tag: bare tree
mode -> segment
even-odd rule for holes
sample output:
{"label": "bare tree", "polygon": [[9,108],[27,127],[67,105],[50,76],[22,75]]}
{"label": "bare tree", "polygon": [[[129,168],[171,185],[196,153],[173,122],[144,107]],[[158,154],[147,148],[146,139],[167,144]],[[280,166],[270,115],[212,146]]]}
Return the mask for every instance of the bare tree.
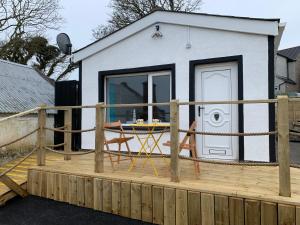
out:
{"label": "bare tree", "polygon": [[9,38],[22,35],[32,33],[39,33],[43,32],[47,29],[58,29],[62,21],[62,18],[59,14],[59,9],[60,9],[58,0],[0,0],[0,32],[5,33],[8,39]]}
{"label": "bare tree", "polygon": [[93,30],[93,36],[97,39],[101,38],[141,18],[150,13],[154,10],[161,9],[159,10],[181,11],[192,12],[200,10],[201,0],[112,0],[109,6],[112,10],[111,18],[106,25],[100,25]]}
{"label": "bare tree", "polygon": [[49,44],[47,39],[45,36],[45,32],[50,29],[58,29],[63,21],[63,20],[59,13],[60,7],[59,0],[0,0],[0,58],[22,64],[30,64],[43,72],[46,76],[58,79],[62,79],[77,66],[69,62],[69,56],[61,54],[57,47]]}

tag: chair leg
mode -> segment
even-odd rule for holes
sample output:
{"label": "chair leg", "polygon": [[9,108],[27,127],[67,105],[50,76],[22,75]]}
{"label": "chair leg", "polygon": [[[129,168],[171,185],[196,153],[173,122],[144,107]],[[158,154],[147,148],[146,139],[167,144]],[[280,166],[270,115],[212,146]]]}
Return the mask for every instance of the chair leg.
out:
{"label": "chair leg", "polygon": [[[115,170],[113,161],[112,156],[109,152],[108,156],[109,155],[110,160],[113,171]],[[107,150],[110,151],[109,149],[109,145],[107,144],[106,143]]]}
{"label": "chair leg", "polygon": [[[193,146],[191,150],[192,152],[192,157],[196,159],[198,158],[197,156],[196,147],[195,138],[193,134],[190,138],[190,144]],[[200,172],[200,169],[199,162],[194,161],[195,172],[198,176]]]}
{"label": "chair leg", "polygon": [[117,158],[117,162],[119,165],[120,161],[120,157],[121,149],[121,145],[119,142],[118,146],[118,150],[119,154]]}
{"label": "chair leg", "polygon": [[131,156],[131,150],[130,150],[128,142],[126,140],[125,144],[128,152],[129,153],[131,162],[133,162],[133,158]]}
{"label": "chair leg", "polygon": [[[200,167],[199,162],[194,161],[196,162],[194,162],[195,168],[195,170],[198,175],[200,172]],[[193,148],[194,156],[193,156],[196,160],[198,158],[197,155],[195,147]]]}

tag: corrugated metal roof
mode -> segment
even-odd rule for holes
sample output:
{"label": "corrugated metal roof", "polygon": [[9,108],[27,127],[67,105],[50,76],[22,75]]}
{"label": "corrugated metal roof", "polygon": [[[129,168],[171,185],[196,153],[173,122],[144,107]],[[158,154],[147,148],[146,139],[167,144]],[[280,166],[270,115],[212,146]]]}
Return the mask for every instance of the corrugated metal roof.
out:
{"label": "corrugated metal roof", "polygon": [[54,85],[42,75],[33,68],[29,66],[13,63],[8,61],[0,60],[0,113],[16,113],[20,112],[45,104],[50,106],[54,106]]}
{"label": "corrugated metal roof", "polygon": [[289,48],[281,50],[278,51],[278,54],[287,58],[294,61],[297,60],[297,59],[300,54],[300,46],[296,46],[296,47]]}

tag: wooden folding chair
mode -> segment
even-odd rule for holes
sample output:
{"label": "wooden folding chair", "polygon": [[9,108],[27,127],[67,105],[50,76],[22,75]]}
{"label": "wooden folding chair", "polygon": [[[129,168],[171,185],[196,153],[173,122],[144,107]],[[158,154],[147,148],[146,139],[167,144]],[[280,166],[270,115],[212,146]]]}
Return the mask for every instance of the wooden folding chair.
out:
{"label": "wooden folding chair", "polygon": [[104,135],[104,143],[108,151],[110,151],[109,145],[112,144],[118,144],[118,152],[121,153],[121,147],[124,143],[129,154],[129,158],[121,159],[120,155],[117,156],[117,160],[113,160],[112,156],[110,153],[109,156],[110,160],[113,168],[114,168],[114,162],[120,163],[120,161],[131,160],[132,162],[132,157],[130,157],[131,153],[131,151],[129,147],[128,141],[134,138],[133,136],[129,137],[126,137],[124,133],[124,129],[123,129],[121,121],[119,120],[120,121],[109,123],[105,123],[104,128],[107,129],[117,129],[120,133],[119,132],[119,137],[113,138],[109,140],[108,141]]}
{"label": "wooden folding chair", "polygon": [[[194,121],[187,132],[179,146],[179,153],[183,150],[189,150],[192,156],[192,158],[196,159],[197,157],[196,145],[195,140],[195,134],[191,133],[191,132],[195,131],[196,125],[196,121]],[[201,173],[200,172],[199,162],[194,161],[194,166],[196,175],[197,174]],[[162,145],[171,147],[171,142],[169,141],[168,141]]]}

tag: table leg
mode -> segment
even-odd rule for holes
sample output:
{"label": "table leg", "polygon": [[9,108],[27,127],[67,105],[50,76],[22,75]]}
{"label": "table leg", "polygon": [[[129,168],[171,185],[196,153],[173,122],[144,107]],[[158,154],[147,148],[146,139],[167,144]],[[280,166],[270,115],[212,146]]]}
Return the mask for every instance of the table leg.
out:
{"label": "table leg", "polygon": [[[135,135],[139,141],[141,145],[141,147],[139,151],[138,152],[137,156],[140,156],[142,153],[143,150],[147,156],[148,155],[147,150],[146,152],[145,146],[149,138],[149,134],[146,138],[144,142],[142,142],[140,138],[136,132],[136,131],[133,127],[133,130],[136,134]],[[130,171],[131,171],[136,164],[137,158],[134,158],[130,165],[129,169],[127,170]]]}
{"label": "table leg", "polygon": [[[154,141],[154,146],[151,148],[150,153],[150,157],[151,155],[155,149],[156,148],[158,149],[162,156],[163,154],[158,144],[160,140],[165,132],[162,132],[157,139],[154,137],[153,132],[150,133],[152,134],[150,134],[152,138]],[[146,158],[143,163],[143,168],[146,164],[147,162]],[[163,156],[163,158],[166,163],[165,159],[166,160]]]}

